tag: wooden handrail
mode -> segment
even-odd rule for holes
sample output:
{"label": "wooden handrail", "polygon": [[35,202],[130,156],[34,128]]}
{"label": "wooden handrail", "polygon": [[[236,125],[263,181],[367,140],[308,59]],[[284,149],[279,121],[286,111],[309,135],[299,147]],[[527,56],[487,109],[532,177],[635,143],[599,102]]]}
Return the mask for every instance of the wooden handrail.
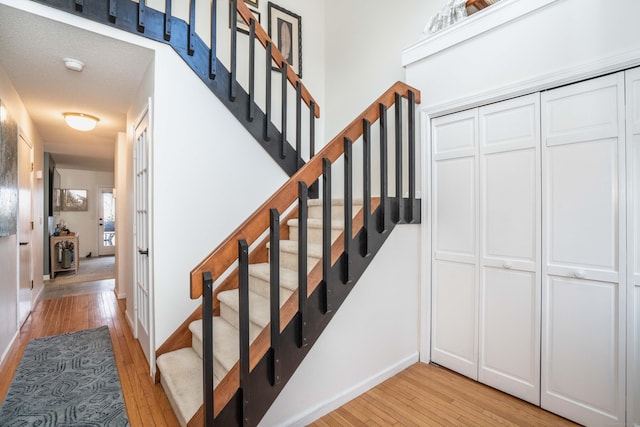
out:
{"label": "wooden handrail", "polygon": [[190,298],[195,300],[202,295],[203,289],[202,272],[211,272],[215,280],[220,277],[236,260],[238,255],[237,240],[245,240],[250,247],[269,227],[269,210],[275,208],[281,213],[285,212],[297,199],[298,193],[298,182],[303,181],[310,187],[322,174],[322,158],[328,158],[332,164],[341,156],[344,150],[344,138],[348,138],[354,142],[363,134],[363,118],[373,124],[379,117],[379,105],[383,104],[388,108],[394,105],[396,93],[407,99],[410,91],[415,94],[415,102],[419,104],[421,100],[420,91],[400,81],[394,84],[359,116],[353,121],[295,174],[271,197],[261,206],[198,265],[191,272]]}
{"label": "wooden handrail", "polygon": [[475,6],[478,10],[481,10],[491,5],[491,3],[487,3],[487,1],[485,0],[468,0],[465,5],[465,7]]}
{"label": "wooden handrail", "polygon": [[311,102],[314,102],[314,116],[319,119],[320,115],[320,107],[301,80],[290,65],[286,61],[284,57],[275,44],[243,1],[237,1],[237,11],[247,25],[250,26],[250,20],[252,19],[256,22],[255,31],[256,38],[261,42],[262,46],[266,48],[268,42],[271,42],[274,48],[271,50],[272,54],[272,59],[276,62],[277,68],[281,69],[284,62],[287,65],[287,77],[292,86],[296,88],[297,84],[301,83],[302,98],[307,106],[311,107]]}

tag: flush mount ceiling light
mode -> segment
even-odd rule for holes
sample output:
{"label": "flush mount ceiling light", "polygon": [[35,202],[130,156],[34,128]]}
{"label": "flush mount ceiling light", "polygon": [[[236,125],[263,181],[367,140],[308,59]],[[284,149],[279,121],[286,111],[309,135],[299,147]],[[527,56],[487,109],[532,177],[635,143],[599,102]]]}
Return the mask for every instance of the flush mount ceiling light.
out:
{"label": "flush mount ceiling light", "polygon": [[66,68],[73,71],[80,72],[82,71],[85,65],[84,63],[76,59],[72,58],[64,58],[63,60]]}
{"label": "flush mount ceiling light", "polygon": [[62,114],[63,115],[67,125],[74,129],[81,131],[89,131],[94,129],[97,125],[99,118],[88,114],[71,112],[67,112]]}

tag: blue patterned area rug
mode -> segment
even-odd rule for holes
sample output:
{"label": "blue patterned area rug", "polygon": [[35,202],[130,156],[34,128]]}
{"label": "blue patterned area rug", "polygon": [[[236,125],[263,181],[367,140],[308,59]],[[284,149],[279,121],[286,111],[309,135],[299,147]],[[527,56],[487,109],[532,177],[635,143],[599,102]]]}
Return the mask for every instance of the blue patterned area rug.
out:
{"label": "blue patterned area rug", "polygon": [[0,426],[129,426],[108,328],[103,326],[98,328],[42,338],[33,339],[28,343],[0,411]]}

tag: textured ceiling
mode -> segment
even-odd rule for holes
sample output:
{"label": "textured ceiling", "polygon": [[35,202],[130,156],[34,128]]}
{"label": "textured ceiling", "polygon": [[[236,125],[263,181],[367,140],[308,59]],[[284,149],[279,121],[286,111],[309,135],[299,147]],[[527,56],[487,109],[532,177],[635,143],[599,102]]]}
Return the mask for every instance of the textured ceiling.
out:
{"label": "textured ceiling", "polygon": [[[153,51],[15,9],[4,5],[0,5],[0,64],[5,70],[25,105],[44,143],[44,151],[52,153],[57,165],[61,167],[96,170],[113,170],[114,150],[117,133],[126,131],[126,114],[137,91],[143,76],[153,58]],[[64,123],[62,113],[69,111],[87,113],[101,118],[97,128],[90,132],[79,132],[67,127]],[[87,65],[82,73],[65,69],[63,58],[76,58]]]}

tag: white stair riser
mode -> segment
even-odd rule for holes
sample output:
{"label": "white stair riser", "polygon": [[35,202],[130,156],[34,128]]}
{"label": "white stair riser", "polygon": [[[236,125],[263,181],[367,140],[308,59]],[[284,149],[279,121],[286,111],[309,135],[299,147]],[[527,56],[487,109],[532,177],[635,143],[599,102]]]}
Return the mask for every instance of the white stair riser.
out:
{"label": "white stair riser", "polygon": [[[298,270],[298,255],[299,254],[280,250],[280,265],[281,267],[296,271]],[[307,271],[310,272],[313,268],[321,259],[308,256],[307,259]],[[271,252],[269,250],[269,261],[271,257]]]}
{"label": "white stair riser", "polygon": [[[333,205],[331,211],[331,215],[332,219],[339,220],[344,219],[344,205]],[[322,206],[308,206],[308,217],[313,218],[322,219]],[[363,206],[357,205],[353,205],[352,211],[354,216]]]}
{"label": "white stair riser", "polygon": [[[250,276],[249,281],[250,291],[255,293],[265,298],[270,299],[270,283],[260,278],[254,276]],[[280,288],[281,298],[285,297],[288,298],[293,292],[281,286]]]}
{"label": "white stair riser", "polygon": [[[322,244],[322,228],[309,227],[307,230],[307,234],[308,242],[316,244]],[[296,241],[297,241],[298,231],[298,226],[290,226],[290,239]],[[332,227],[331,236],[332,242],[334,242],[342,232],[344,230],[338,229],[333,229]]]}

